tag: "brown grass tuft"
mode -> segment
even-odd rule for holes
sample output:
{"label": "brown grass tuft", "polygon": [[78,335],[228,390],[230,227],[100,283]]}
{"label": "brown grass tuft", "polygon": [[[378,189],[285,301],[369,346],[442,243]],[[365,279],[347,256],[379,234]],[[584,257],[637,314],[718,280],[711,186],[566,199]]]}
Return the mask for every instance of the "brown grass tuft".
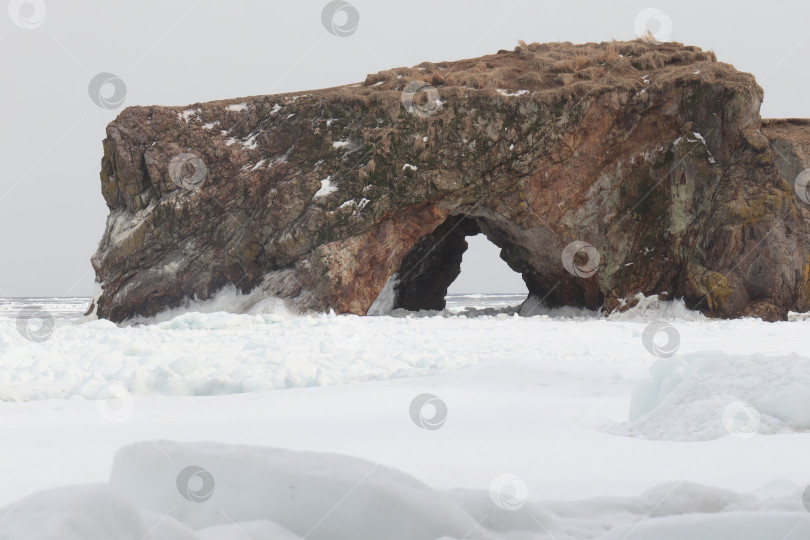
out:
{"label": "brown grass tuft", "polygon": [[375,74],[369,74],[366,78],[364,82],[364,86],[372,86],[378,83],[383,82],[387,82],[393,78],[389,72],[380,72]]}
{"label": "brown grass tuft", "polygon": [[554,79],[557,84],[564,85],[569,85],[574,82],[575,78],[572,74],[568,73],[559,73]]}
{"label": "brown grass tuft", "polygon": [[710,84],[751,86],[751,75],[738,72],[731,66],[717,62],[714,52],[676,43],[653,43],[648,38],[635,41],[574,44],[568,42],[550,43],[528,43],[520,41],[514,51],[503,51],[485,57],[438,63],[425,62],[413,67],[397,68],[369,75],[361,87],[342,87],[337,92],[338,100],[360,106],[366,106],[369,99],[383,100],[393,119],[398,118],[400,92],[409,81],[422,80],[441,89],[443,99],[452,99],[456,96],[463,97],[471,90],[531,90],[536,100],[556,100],[613,90],[634,93],[644,86],[641,78],[649,75],[649,90],[654,91],[699,81]]}

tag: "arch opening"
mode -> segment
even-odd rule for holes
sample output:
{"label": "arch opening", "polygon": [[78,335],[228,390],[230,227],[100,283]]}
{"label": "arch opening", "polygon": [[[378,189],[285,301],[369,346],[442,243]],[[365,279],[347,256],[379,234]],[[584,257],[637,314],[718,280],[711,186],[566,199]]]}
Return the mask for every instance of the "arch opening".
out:
{"label": "arch opening", "polygon": [[482,233],[477,221],[461,216],[450,216],[443,224],[436,228],[434,232],[419,239],[403,259],[398,274],[398,282],[395,288],[395,298],[394,307],[411,311],[428,310],[443,310],[446,305],[445,299],[449,286],[460,274],[463,255],[468,245],[465,237]]}
{"label": "arch opening", "polygon": [[[507,267],[520,276],[523,286],[513,291],[523,299],[516,299],[516,305],[527,298],[532,298],[549,307],[570,306],[598,309],[603,301],[596,278],[586,279],[568,274],[561,261],[560,255],[565,244],[548,230],[522,230],[509,223],[502,223],[491,216],[483,215],[451,215],[431,233],[419,239],[403,259],[397,272],[397,281],[393,291],[393,308],[411,311],[430,310],[442,310],[446,308],[448,291],[461,273],[463,257],[469,246],[468,237],[475,237],[473,243],[488,242],[500,249],[500,257]],[[480,291],[455,288],[454,292],[470,294]],[[490,265],[497,268],[497,262]]]}
{"label": "arch opening", "polygon": [[467,237],[468,250],[464,252],[459,276],[453,281],[448,290],[448,296],[455,296],[477,294],[491,295],[528,296],[528,289],[520,274],[511,269],[505,261],[500,257],[501,249],[490,241],[485,234],[481,233],[477,235]]}

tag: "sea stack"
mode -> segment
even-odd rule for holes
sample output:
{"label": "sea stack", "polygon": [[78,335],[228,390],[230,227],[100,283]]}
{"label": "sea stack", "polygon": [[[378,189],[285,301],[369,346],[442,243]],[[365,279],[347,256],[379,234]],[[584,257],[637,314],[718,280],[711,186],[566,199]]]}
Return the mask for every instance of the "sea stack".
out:
{"label": "sea stack", "polygon": [[96,315],[118,322],[137,316],[151,316],[192,299],[208,299],[229,284],[258,298],[279,297],[298,310],[366,314],[385,287],[395,308],[442,309],[447,288],[458,274],[467,236],[482,233],[502,250],[501,257],[522,276],[532,296],[551,306],[570,305],[611,311],[632,305],[638,294],[677,298],[710,316],[785,319],[790,311],[810,310],[810,174],[810,122],[803,120],[761,120],[759,112],[764,93],[753,78],[696,47],[638,40],[633,42],[527,44],[486,57],[392,69],[368,76],[362,83],[327,89],[200,103],[182,107],[128,107],[107,128],[101,174],[101,191],[110,210],[106,230],[92,261],[101,291],[94,304]]}

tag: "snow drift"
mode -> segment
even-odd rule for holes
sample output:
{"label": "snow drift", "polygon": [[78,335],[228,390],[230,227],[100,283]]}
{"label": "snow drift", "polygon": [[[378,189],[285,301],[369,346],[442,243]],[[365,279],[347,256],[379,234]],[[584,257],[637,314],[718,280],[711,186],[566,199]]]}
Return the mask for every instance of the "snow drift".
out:
{"label": "snow drift", "polygon": [[364,460],[338,455],[208,443],[180,443],[157,441],[134,444],[119,450],[108,484],[62,488],[35,494],[1,511],[0,536],[3,540],[196,540],[264,539],[285,540],[356,540],[549,539],[650,540],[696,538],[710,531],[713,540],[800,540],[810,535],[810,515],[803,507],[800,493],[778,500],[739,495],[729,491],[686,483],[665,484],[635,497],[605,497],[573,502],[529,502],[511,510],[485,491],[460,490],[440,492],[402,472]]}
{"label": "snow drift", "polygon": [[728,435],[749,436],[759,433],[770,434],[790,430],[810,430],[810,359],[796,355],[729,355],[719,351],[703,351],[678,357],[659,359],[650,369],[650,378],[639,383],[633,392],[630,410],[630,422],[610,431],[619,434],[656,440],[695,441],[714,439]]}

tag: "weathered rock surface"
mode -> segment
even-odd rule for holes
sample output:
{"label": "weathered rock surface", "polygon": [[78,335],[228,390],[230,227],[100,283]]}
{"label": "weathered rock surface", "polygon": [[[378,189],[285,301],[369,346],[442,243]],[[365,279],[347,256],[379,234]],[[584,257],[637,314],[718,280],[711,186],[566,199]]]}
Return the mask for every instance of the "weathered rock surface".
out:
{"label": "weathered rock surface", "polygon": [[293,94],[262,96],[177,107],[131,107],[108,126],[101,174],[102,192],[110,211],[106,231],[92,260],[102,291],[94,306],[98,315],[116,321],[155,314],[191,298],[207,299],[228,283],[261,296],[280,296],[299,309],[365,314],[390,278],[396,274],[395,305],[411,309],[442,308],[447,287],[458,274],[466,236],[481,232],[502,249],[501,257],[524,278],[530,293],[548,304],[619,310],[640,293],[678,298],[714,317],[758,316],[773,321],[810,308],[810,217],[805,193],[793,192],[797,175],[810,166],[810,125],[805,121],[762,121],[758,113],[764,94],[751,75],[739,72],[697,48],[635,41],[585,45],[533,44],[482,58],[390,70],[369,76],[363,84]]}

